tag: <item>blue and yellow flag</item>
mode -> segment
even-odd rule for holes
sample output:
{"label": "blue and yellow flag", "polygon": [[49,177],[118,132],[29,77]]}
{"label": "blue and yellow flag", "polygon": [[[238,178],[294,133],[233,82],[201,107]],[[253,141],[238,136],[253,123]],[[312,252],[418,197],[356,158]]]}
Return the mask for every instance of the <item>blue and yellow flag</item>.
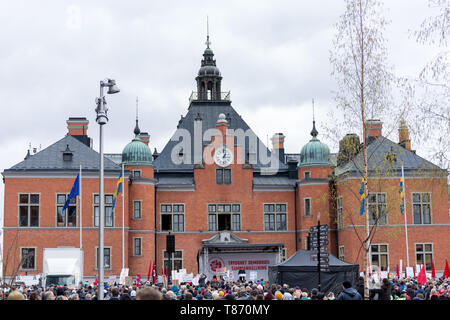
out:
{"label": "blue and yellow flag", "polygon": [[111,216],[114,212],[115,206],[117,197],[120,192],[122,192],[122,187],[123,181],[122,172],[121,170],[120,174],[119,178],[118,178],[116,190],[113,197],[113,202]]}
{"label": "blue and yellow flag", "polygon": [[361,203],[360,208],[360,216],[364,214],[365,206],[365,198],[364,181],[364,176],[362,179],[362,182],[360,190],[360,195],[361,195],[360,199]]}
{"label": "blue and yellow flag", "polygon": [[403,182],[404,184],[403,179],[403,175],[400,179],[400,186],[399,190],[401,202],[400,207],[400,211],[403,216],[404,213],[404,197]]}

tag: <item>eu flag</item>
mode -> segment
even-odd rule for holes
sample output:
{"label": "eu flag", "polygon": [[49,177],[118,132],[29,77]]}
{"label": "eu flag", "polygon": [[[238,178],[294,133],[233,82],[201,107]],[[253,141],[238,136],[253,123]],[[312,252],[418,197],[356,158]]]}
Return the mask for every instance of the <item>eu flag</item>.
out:
{"label": "eu flag", "polygon": [[365,200],[364,183],[364,178],[362,178],[362,182],[360,190],[360,192],[359,192],[361,197],[360,198],[361,203],[360,208],[360,216],[364,214],[365,206]]}
{"label": "eu flag", "polygon": [[403,175],[400,179],[400,186],[399,190],[401,202],[400,206],[400,210],[402,215],[404,214],[404,199],[403,182]]}
{"label": "eu flag", "polygon": [[62,211],[64,211],[69,205],[70,201],[72,198],[76,198],[79,194],[80,187],[79,184],[79,173],[76,178],[70,193],[63,207]]}
{"label": "eu flag", "polygon": [[116,190],[113,197],[113,201],[112,210],[111,214],[113,214],[116,202],[117,196],[121,191],[122,193],[122,181],[123,183],[122,170],[121,172],[118,179],[117,184]]}

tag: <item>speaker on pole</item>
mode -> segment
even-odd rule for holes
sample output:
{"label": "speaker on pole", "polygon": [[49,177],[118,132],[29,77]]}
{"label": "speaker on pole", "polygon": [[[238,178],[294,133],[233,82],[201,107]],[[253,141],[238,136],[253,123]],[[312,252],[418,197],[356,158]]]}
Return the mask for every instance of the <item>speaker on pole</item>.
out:
{"label": "speaker on pole", "polygon": [[166,249],[167,253],[174,253],[175,251],[175,236],[170,234],[169,233],[166,237]]}

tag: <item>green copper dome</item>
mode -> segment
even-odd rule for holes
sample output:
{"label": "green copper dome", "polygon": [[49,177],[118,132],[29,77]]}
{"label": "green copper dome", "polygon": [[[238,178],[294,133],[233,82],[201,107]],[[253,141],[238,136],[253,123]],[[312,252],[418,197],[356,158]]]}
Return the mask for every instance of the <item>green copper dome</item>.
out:
{"label": "green copper dome", "polygon": [[140,131],[136,119],[136,127],[134,131],[135,137],[131,142],[127,144],[123,150],[122,155],[122,162],[126,165],[152,165],[152,154],[150,149],[148,145],[144,141],[139,138]]}
{"label": "green copper dome", "polygon": [[330,151],[328,146],[320,141],[317,137],[318,133],[315,127],[315,121],[313,121],[313,128],[311,132],[313,138],[302,148],[300,158],[300,167],[311,166],[331,166],[330,157]]}

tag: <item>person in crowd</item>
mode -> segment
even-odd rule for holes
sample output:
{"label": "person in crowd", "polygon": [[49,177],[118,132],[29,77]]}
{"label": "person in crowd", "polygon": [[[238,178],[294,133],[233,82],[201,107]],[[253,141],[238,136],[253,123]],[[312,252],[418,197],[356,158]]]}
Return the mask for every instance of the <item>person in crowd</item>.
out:
{"label": "person in crowd", "polygon": [[362,300],[362,298],[361,296],[356,289],[352,288],[352,285],[350,281],[346,280],[347,281],[344,281],[342,285],[344,290],[340,293],[337,300]]}

